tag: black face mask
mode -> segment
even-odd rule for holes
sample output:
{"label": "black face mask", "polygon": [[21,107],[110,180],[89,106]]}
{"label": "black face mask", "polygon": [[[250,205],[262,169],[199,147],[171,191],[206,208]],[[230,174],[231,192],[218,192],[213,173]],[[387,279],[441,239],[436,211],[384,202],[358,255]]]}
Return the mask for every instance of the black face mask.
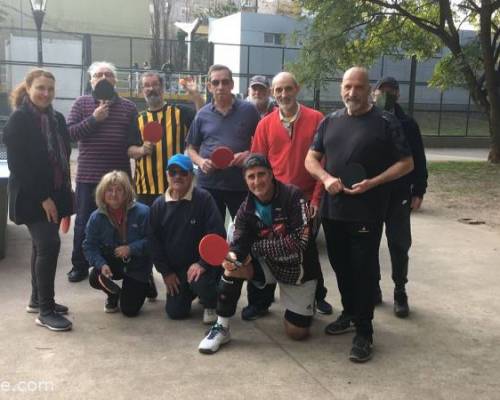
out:
{"label": "black face mask", "polygon": [[395,112],[394,111],[395,104],[397,100],[397,96],[394,94],[386,92],[382,92],[378,97],[377,95],[376,105],[380,108],[387,111],[391,112]]}

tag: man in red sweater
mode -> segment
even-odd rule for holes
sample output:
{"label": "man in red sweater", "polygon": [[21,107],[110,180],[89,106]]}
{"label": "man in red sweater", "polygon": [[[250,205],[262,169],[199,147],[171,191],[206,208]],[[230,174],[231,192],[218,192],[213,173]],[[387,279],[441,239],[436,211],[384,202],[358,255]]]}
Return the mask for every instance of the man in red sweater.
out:
{"label": "man in red sweater", "polygon": [[[320,112],[298,103],[297,97],[301,88],[293,74],[286,72],[281,72],[274,77],[272,83],[272,92],[276,100],[278,107],[262,119],[257,126],[252,145],[251,152],[265,155],[272,167],[276,179],[286,184],[293,184],[303,191],[305,198],[309,201],[313,219],[317,218],[323,188],[306,170],[304,164],[305,158],[313,140],[316,129],[323,117]],[[249,305],[242,310],[242,318],[246,320],[252,320],[267,313],[268,309],[274,298],[275,285],[269,285],[260,290],[250,282],[247,287]],[[321,273],[318,283],[316,294],[316,303],[317,311],[324,314],[332,314],[332,308],[330,304],[325,301],[327,290],[324,285],[324,280]],[[319,223],[314,225],[319,227]]]}

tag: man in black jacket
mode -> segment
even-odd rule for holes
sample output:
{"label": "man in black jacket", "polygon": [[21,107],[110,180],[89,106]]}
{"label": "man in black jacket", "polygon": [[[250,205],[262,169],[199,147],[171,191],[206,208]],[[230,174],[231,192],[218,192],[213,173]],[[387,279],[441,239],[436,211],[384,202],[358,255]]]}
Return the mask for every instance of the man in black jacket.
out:
{"label": "man in black jacket", "polygon": [[280,287],[280,299],[285,309],[284,322],[286,335],[295,340],[303,340],[308,336],[313,314],[316,286],[320,270],[319,257],[312,233],[310,214],[307,203],[301,191],[293,185],[285,185],[275,179],[269,161],[261,154],[251,153],[243,164],[244,178],[249,190],[247,197],[238,210],[235,220],[235,227],[226,261],[223,262],[224,273],[218,286],[217,312],[218,318],[198,348],[201,353],[212,354],[230,340],[229,320],[235,313],[244,280],[253,280],[261,287],[270,283],[278,283]]}
{"label": "man in black jacket", "polygon": [[[413,118],[405,114],[402,108],[397,102],[400,94],[398,81],[392,77],[384,77],[377,82],[374,91],[374,96],[378,104],[387,111],[393,113],[401,123],[404,133],[412,152],[414,163],[414,170],[392,183],[390,199],[385,220],[386,235],[392,264],[392,278],[395,284],[394,297],[394,312],[397,317],[404,318],[409,315],[408,300],[405,287],[408,273],[408,254],[411,244],[411,237],[410,214],[412,210],[418,210],[421,206],[426,189],[428,176],[425,153],[419,126]],[[377,302],[381,302],[381,292],[379,288]]]}

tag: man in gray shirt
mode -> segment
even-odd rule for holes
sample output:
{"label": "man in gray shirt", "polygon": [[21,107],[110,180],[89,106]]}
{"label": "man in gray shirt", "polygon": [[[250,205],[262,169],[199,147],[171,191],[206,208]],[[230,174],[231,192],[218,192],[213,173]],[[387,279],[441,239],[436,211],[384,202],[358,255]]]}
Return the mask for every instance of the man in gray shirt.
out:
{"label": "man in gray shirt", "polygon": [[[217,64],[210,67],[208,74],[208,83],[207,87],[213,97],[213,101],[200,109],[191,125],[187,139],[187,152],[195,165],[199,166],[197,185],[209,191],[215,200],[222,217],[225,218],[225,209],[227,208],[233,218],[246,195],[246,186],[242,176],[241,167],[249,152],[252,137],[260,118],[257,110],[253,104],[235,98],[231,92],[234,86],[231,70],[227,66]],[[234,152],[234,158],[228,168],[222,169],[216,168],[210,157],[214,150],[222,146],[228,147]]]}

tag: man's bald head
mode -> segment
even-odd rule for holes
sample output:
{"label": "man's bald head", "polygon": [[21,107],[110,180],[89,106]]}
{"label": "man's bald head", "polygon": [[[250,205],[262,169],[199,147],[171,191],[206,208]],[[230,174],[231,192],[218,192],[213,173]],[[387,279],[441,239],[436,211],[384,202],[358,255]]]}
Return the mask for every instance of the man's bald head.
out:
{"label": "man's bald head", "polygon": [[299,85],[297,81],[295,76],[291,73],[289,72],[283,71],[274,76],[274,77],[272,81],[272,85],[274,88],[275,83],[278,82],[283,81],[283,80],[292,82],[297,88]]}
{"label": "man's bald head", "polygon": [[280,72],[272,79],[272,92],[283,115],[290,117],[296,113],[298,108],[297,97],[300,90],[300,87],[294,75],[289,72]]}
{"label": "man's bald head", "polygon": [[365,113],[371,109],[370,94],[371,90],[369,82],[368,70],[363,67],[356,66],[349,69],[344,73],[341,86],[341,93],[342,99],[348,111],[349,115],[360,115]]}

